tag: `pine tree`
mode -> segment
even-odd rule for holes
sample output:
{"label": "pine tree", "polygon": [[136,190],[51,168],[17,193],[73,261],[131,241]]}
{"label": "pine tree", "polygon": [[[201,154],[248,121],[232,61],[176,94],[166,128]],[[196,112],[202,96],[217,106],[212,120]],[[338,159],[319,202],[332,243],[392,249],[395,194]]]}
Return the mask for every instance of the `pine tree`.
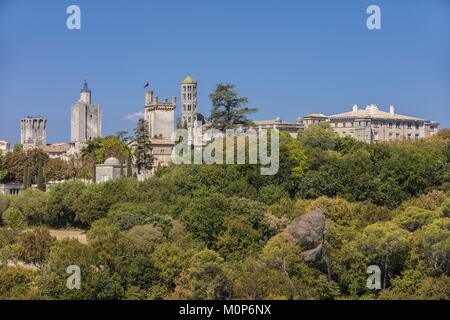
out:
{"label": "pine tree", "polygon": [[227,129],[231,129],[238,125],[248,126],[252,124],[251,120],[247,119],[247,115],[258,110],[255,108],[248,108],[243,106],[249,102],[247,98],[239,96],[234,89],[234,84],[224,84],[222,83],[217,85],[215,90],[209,97],[212,103],[212,109],[209,121],[212,127],[221,131]]}
{"label": "pine tree", "polygon": [[135,139],[136,145],[134,151],[135,164],[138,170],[138,173],[141,173],[142,171],[146,171],[151,169],[153,164],[154,158],[152,154],[152,150],[151,146],[150,135],[148,127],[148,123],[143,119],[139,119],[138,124],[135,130]]}
{"label": "pine tree", "polygon": [[127,168],[127,177],[132,177],[132,158],[131,151],[128,151]]}

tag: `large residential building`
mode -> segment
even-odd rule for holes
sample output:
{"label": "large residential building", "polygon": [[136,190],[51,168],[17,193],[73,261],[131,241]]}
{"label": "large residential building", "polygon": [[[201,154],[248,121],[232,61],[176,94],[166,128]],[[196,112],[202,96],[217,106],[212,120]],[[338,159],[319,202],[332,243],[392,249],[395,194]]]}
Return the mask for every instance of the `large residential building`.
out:
{"label": "large residential building", "polygon": [[305,128],[314,124],[324,122],[330,123],[333,129],[341,136],[350,136],[358,140],[370,143],[384,141],[394,141],[417,140],[431,136],[437,133],[439,124],[437,122],[395,113],[394,106],[391,106],[389,112],[382,111],[374,104],[368,106],[364,109],[360,109],[357,105],[353,106],[352,111],[329,116],[321,114],[315,114],[307,115],[302,118],[302,123]]}
{"label": "large residential building", "polygon": [[21,143],[25,149],[37,148],[46,146],[46,137],[47,123],[47,119],[43,117],[32,117],[28,116],[21,119]]}
{"label": "large residential building", "polygon": [[293,122],[289,122],[285,121],[278,117],[276,119],[272,120],[259,120],[253,121],[255,129],[277,129],[281,132],[287,132],[292,135],[290,136],[296,137],[298,133],[299,130],[303,127],[300,121]]}
{"label": "large residential building", "polygon": [[91,103],[91,91],[88,87],[87,81],[85,79],[83,88],[80,93],[80,99],[72,106],[71,113],[71,142],[76,144],[81,143],[85,143],[97,137],[101,137],[102,121],[102,112],[100,104],[95,105]]}

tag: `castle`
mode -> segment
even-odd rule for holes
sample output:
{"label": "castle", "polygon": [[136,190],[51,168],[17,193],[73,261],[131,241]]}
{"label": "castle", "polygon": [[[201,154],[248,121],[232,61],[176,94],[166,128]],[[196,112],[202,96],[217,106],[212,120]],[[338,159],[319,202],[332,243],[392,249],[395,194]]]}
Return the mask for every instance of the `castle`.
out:
{"label": "castle", "polygon": [[102,112],[100,104],[95,105],[91,103],[91,91],[88,87],[87,81],[85,79],[83,87],[80,93],[80,98],[71,109],[71,143],[78,144],[87,142],[97,137],[101,137],[102,121]]}
{"label": "castle", "polygon": [[[288,122],[281,119],[254,121],[254,128],[259,129],[275,128],[288,133],[295,137],[299,131],[319,123],[327,123],[342,137],[348,136],[369,143],[392,141],[417,140],[437,134],[439,123],[424,119],[398,114],[392,105],[387,112],[380,110],[377,106],[372,104],[364,108],[354,105],[351,111],[329,116],[319,113],[309,114],[299,118],[294,122]],[[52,158],[59,157],[67,160],[70,154],[79,154],[86,143],[102,135],[102,107],[98,104],[92,104],[92,93],[85,79],[80,95],[80,99],[71,107],[71,142],[67,143],[46,144],[47,119],[43,117],[32,117],[28,116],[21,119],[21,142],[26,150],[32,148],[40,148]],[[160,100],[150,88],[145,93],[144,118],[148,124],[148,130],[150,134],[150,142],[154,159],[154,167],[167,165],[171,160],[172,151],[175,145],[175,110],[177,106],[177,97]],[[204,144],[209,138],[207,133],[201,133],[203,128],[207,127],[207,121],[198,111],[197,81],[188,76],[180,82],[180,121],[176,127],[189,129],[189,140],[196,145]],[[100,167],[101,181],[115,178],[103,172],[120,172],[117,162],[111,159]],[[0,141],[0,152],[8,152],[10,147],[8,142]],[[133,149],[135,143],[132,139],[127,145]],[[199,139],[194,133],[200,132]],[[146,176],[153,174],[152,169]]]}

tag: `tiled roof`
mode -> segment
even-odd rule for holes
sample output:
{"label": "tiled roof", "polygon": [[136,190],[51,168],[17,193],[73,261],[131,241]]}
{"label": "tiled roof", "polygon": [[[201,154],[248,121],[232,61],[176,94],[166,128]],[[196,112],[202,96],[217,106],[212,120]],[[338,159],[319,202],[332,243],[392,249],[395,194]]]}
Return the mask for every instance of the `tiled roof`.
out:
{"label": "tiled roof", "polygon": [[368,106],[366,109],[356,110],[349,112],[342,113],[330,116],[330,118],[334,119],[345,118],[364,118],[383,119],[402,120],[425,121],[424,119],[408,116],[387,112],[381,111],[375,106]]}

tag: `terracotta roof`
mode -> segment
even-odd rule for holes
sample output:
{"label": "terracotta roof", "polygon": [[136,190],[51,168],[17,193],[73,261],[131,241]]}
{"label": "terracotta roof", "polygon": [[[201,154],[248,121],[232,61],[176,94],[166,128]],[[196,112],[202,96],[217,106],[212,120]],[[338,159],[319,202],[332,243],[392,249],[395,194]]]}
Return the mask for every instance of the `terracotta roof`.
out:
{"label": "terracotta roof", "polygon": [[54,143],[56,144],[47,145],[42,148],[43,151],[47,153],[62,153],[66,152],[70,150],[70,144],[66,143]]}

